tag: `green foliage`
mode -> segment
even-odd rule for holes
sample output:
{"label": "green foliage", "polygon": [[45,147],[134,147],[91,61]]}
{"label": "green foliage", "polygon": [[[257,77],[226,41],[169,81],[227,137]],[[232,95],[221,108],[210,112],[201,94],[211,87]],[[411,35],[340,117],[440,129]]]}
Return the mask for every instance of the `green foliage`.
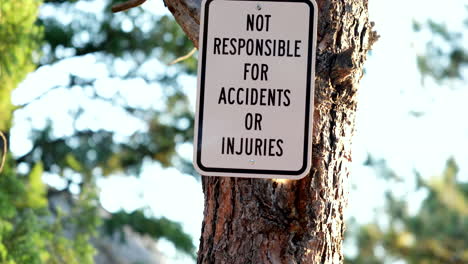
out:
{"label": "green foliage", "polygon": [[468,51],[463,34],[466,33],[466,28],[461,32],[452,31],[447,28],[446,24],[430,20],[423,24],[417,22],[413,22],[413,28],[415,32],[426,31],[431,32],[431,39],[426,43],[425,52],[417,56],[417,65],[423,77],[430,76],[440,83],[452,79],[464,80],[463,72],[466,68],[468,64]]}
{"label": "green foliage", "polygon": [[[35,130],[32,136],[35,146],[27,153],[16,161],[34,164],[37,158],[35,153],[40,150],[42,154],[40,158],[45,170],[62,174],[67,168],[79,173],[90,172],[99,168],[105,177],[117,172],[125,172],[138,175],[145,159],[159,161],[164,168],[177,163],[182,171],[193,175],[192,167],[186,161],[179,157],[175,150],[177,144],[191,141],[193,137],[193,117],[188,106],[187,98],[180,93],[176,94],[168,98],[168,109],[164,112],[147,110],[145,114],[149,116],[147,120],[148,126],[148,131],[135,133],[125,142],[115,141],[114,132],[101,130],[97,131],[84,130],[67,137],[54,138],[52,134],[53,130],[50,123],[44,130]],[[173,123],[185,122],[187,126],[179,127]]]}
{"label": "green foliage", "polygon": [[105,221],[105,227],[108,233],[112,234],[115,232],[121,232],[123,235],[122,228],[125,226],[129,226],[135,231],[143,235],[148,235],[156,239],[165,238],[173,243],[176,248],[195,258],[195,249],[190,236],[184,233],[180,224],[176,223],[165,218],[152,218],[145,215],[143,211],[135,211],[131,213],[127,213],[122,211],[112,214],[111,218]]}
{"label": "green foliage", "polygon": [[11,121],[11,110],[10,93],[25,76],[34,69],[33,58],[38,56],[37,52],[42,34],[42,29],[34,24],[37,16],[38,8],[41,2],[38,0],[2,0],[0,7],[0,103],[0,130],[4,131],[8,131]]}
{"label": "green foliage", "polygon": [[[118,0],[105,1],[105,8],[98,13],[76,8],[75,1],[46,1],[58,11],[75,18],[69,23],[63,23],[58,16],[41,17],[39,23],[45,27],[46,44],[50,49],[43,58],[48,64],[67,57],[59,55],[55,52],[58,48],[63,49],[71,49],[73,56],[79,56],[98,53],[110,60],[120,57],[125,57],[129,61],[134,60],[141,64],[148,59],[156,57],[167,64],[173,60],[188,53],[193,48],[193,44],[189,41],[180,27],[171,16],[166,15],[159,17],[143,10],[142,8],[134,8],[128,11],[115,14],[111,13],[111,6],[122,1]],[[196,74],[196,61],[193,57],[176,66],[183,72],[191,74]],[[126,78],[138,76],[138,72],[135,68]],[[150,80],[155,80],[150,76],[145,76]],[[92,22],[94,23],[83,23],[83,21]],[[109,61],[109,66],[113,65]]]}
{"label": "green foliage", "polygon": [[391,193],[387,194],[387,215],[389,222],[388,226],[384,226],[374,223],[359,227],[355,226],[350,232],[355,235],[359,251],[357,257],[349,258],[347,263],[388,263],[392,260],[400,259],[410,264],[433,263],[447,264],[452,263],[457,264],[468,263],[468,212],[468,184],[459,182],[457,178],[458,171],[454,160],[449,160],[445,171],[443,175],[428,182],[419,179],[420,183],[420,189],[426,190],[428,194],[423,201],[419,210],[416,215],[410,215],[407,208],[410,201],[395,198]]}
{"label": "green foliage", "polygon": [[[63,230],[64,222],[48,209],[47,188],[41,179],[44,170],[42,162],[36,160],[31,163],[32,168],[26,176],[17,173],[15,167],[16,163],[9,153],[7,163],[0,176],[0,263],[10,264],[75,263],[91,263],[94,252],[89,243],[89,238],[97,229],[96,221],[92,221],[83,214],[78,214],[73,216],[74,221],[86,221],[88,228],[76,227],[76,236],[67,236]],[[43,33],[40,26],[35,25],[40,1],[32,0],[2,0],[0,8],[0,130],[8,135],[11,124],[11,118],[14,108],[11,104],[11,92],[26,75],[35,68],[34,59],[37,59]],[[83,197],[83,201],[91,202],[89,198]],[[95,212],[92,218],[96,218]]]}
{"label": "green foliage", "polygon": [[36,209],[45,208],[47,205],[46,191],[46,187],[41,178],[43,173],[43,167],[41,163],[37,163],[30,172],[29,177],[28,186],[27,187],[28,191],[26,194],[26,200],[24,205],[21,206],[28,208]]}
{"label": "green foliage", "polygon": [[[65,213],[58,209],[54,223],[49,227],[50,231],[44,237],[47,244],[48,254],[44,258],[44,263],[59,264],[65,263],[76,264],[94,264],[93,257],[96,252],[94,248],[90,242],[90,238],[96,234],[96,230],[99,224],[99,220],[96,214],[89,214],[81,215],[80,212]],[[66,234],[67,232],[72,234],[73,238],[72,240],[63,235],[56,235],[59,234]],[[83,223],[87,223],[83,226],[77,225],[76,222]],[[79,206],[74,207],[79,209]]]}
{"label": "green foliage", "polygon": [[[183,172],[196,175],[190,163],[179,156],[175,150],[178,144],[191,142],[193,137],[193,115],[186,96],[177,81],[180,74],[196,74],[196,59],[191,58],[171,67],[175,70],[151,75],[142,69],[142,65],[156,58],[166,64],[190,51],[194,47],[171,16],[158,17],[139,8],[116,14],[110,13],[110,6],[119,1],[107,1],[103,10],[93,11],[79,9],[73,1],[46,1],[47,5],[55,10],[58,15],[41,17],[38,23],[45,28],[45,52],[41,60],[45,65],[71,57],[94,55],[99,62],[104,62],[109,69],[111,78],[130,79],[140,78],[149,83],[156,82],[162,85],[165,104],[162,110],[148,109],[129,105],[122,96],[107,98],[99,96],[94,87],[96,79],[70,75],[68,87],[80,87],[93,90],[91,99],[109,103],[147,124],[148,131],[136,133],[124,141],[115,139],[115,131],[95,131],[85,130],[77,131],[68,137],[54,138],[52,121],[46,128],[33,133],[33,147],[30,152],[17,159],[18,163],[25,162],[32,166],[37,160],[37,153],[41,153],[40,158],[45,171],[61,174],[68,168],[80,173],[100,169],[105,176],[120,172],[139,175],[144,160],[153,160],[161,163],[162,167],[176,166]],[[131,68],[124,74],[118,74],[113,62],[122,58]],[[64,15],[75,18],[70,22],[61,22],[60,17]],[[77,109],[74,118],[78,119],[87,109]],[[68,50],[68,55],[63,55],[63,50]]]}
{"label": "green foliage", "polygon": [[[63,219],[60,214],[56,216],[51,213],[46,206],[47,199],[43,183],[37,180],[41,175],[41,166],[37,165],[28,177],[22,177],[14,172],[14,162],[10,159],[5,169],[0,176],[0,228],[0,263],[17,264],[67,263],[86,264],[91,264],[95,251],[89,243],[90,236],[95,233],[97,226],[96,216],[94,212],[91,218],[80,212],[70,215],[68,219]],[[71,220],[86,223],[86,228],[74,224],[77,233],[71,238],[67,237],[63,226]],[[89,203],[90,199],[84,199]],[[90,209],[83,206],[81,208]]]}
{"label": "green foliage", "polygon": [[[54,15],[41,15],[34,25],[42,29],[44,38],[39,66],[50,65],[73,57],[92,56],[99,63],[104,63],[109,73],[108,79],[141,79],[148,83],[159,83],[163,90],[164,104],[157,109],[140,107],[131,104],[120,94],[110,98],[100,96],[94,85],[99,77],[85,77],[69,74],[69,83],[63,87],[93,91],[86,94],[94,101],[105,102],[123,110],[129,115],[147,124],[147,130],[137,132],[124,139],[116,137],[116,131],[76,129],[70,134],[58,137],[54,135],[55,121],[51,120],[46,127],[31,132],[32,148],[27,154],[16,158],[16,163],[31,169],[27,174],[28,182],[23,187],[32,190],[23,194],[15,207],[45,213],[34,216],[44,232],[38,235],[41,246],[38,254],[42,263],[93,263],[94,250],[89,242],[90,238],[98,233],[101,220],[98,214],[99,200],[95,183],[97,177],[124,173],[128,175],[139,175],[145,161],[157,161],[164,167],[175,166],[185,173],[195,174],[190,163],[177,154],[176,148],[179,144],[191,142],[193,137],[193,114],[189,106],[188,99],[177,80],[180,75],[193,75],[196,71],[196,58],[191,58],[158,73],[150,72],[144,68],[145,63],[157,60],[164,65],[192,50],[193,46],[171,16],[157,16],[140,8],[117,14],[110,13],[110,6],[118,1],[86,1],[44,0],[43,8],[47,8]],[[146,218],[138,211],[128,214],[129,218],[121,219],[121,212],[108,221],[124,221],[138,232],[149,235],[155,239],[164,238],[172,242],[180,250],[194,257],[195,248],[190,237],[183,233],[181,226],[167,219]],[[49,190],[40,180],[43,172],[61,176],[69,183],[63,190]],[[50,211],[43,205],[53,204],[45,195],[52,199],[63,192],[72,197],[70,210],[52,207]],[[76,121],[87,109],[81,108],[69,112]],[[125,63],[128,68],[124,73],[115,67],[116,61]],[[92,3],[97,7],[104,4],[104,8],[82,8],[83,2]],[[71,179],[70,174],[81,176],[79,181]],[[29,103],[20,107],[27,110]],[[71,186],[79,190],[72,193]],[[5,93],[10,98],[11,89]]]}
{"label": "green foliage", "polygon": [[[37,183],[37,178],[40,173],[40,166],[36,169],[29,179],[29,184],[24,183],[15,172],[14,167],[15,163],[8,157],[7,163],[0,175],[0,263],[13,264],[31,263],[32,264],[41,263],[42,257],[46,252],[41,236],[43,232],[41,223],[37,217],[44,212],[39,208],[44,206],[44,194]],[[11,118],[13,110],[10,99],[11,92],[16,86],[34,67],[33,56],[37,49],[41,35],[41,29],[33,25],[36,18],[40,1],[28,0],[3,0],[0,7],[0,128],[2,132],[7,132],[11,125]],[[29,203],[34,206],[33,208],[23,207]],[[29,200],[28,195],[34,198]]]}

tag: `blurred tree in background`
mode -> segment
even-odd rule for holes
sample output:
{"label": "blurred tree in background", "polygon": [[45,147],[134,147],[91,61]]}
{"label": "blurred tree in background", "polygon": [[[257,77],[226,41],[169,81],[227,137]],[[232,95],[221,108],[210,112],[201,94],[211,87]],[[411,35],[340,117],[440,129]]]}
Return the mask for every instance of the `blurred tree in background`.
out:
{"label": "blurred tree in background", "polygon": [[[422,35],[425,33],[429,33],[431,37],[427,42],[423,53],[417,55],[417,64],[423,78],[427,77],[431,77],[440,84],[444,81],[456,79],[457,80],[467,81],[465,69],[468,65],[468,51],[466,43],[466,27],[468,27],[468,17],[464,21],[460,21],[465,28],[463,31],[455,31],[448,28],[446,23],[430,20],[423,23],[416,21],[413,22],[413,28],[416,34]],[[468,5],[464,7],[468,12]]]}
{"label": "blurred tree in background", "polygon": [[[145,124],[146,131],[138,131],[123,139],[115,137],[116,131],[73,127],[72,133],[57,136],[56,127],[62,125],[52,119],[43,127],[34,127],[30,134],[32,147],[21,156],[8,155],[8,162],[0,177],[0,263],[68,263],[93,263],[94,248],[90,243],[92,237],[109,236],[118,233],[122,234],[121,241],[125,243],[124,227],[129,227],[137,233],[157,239],[164,238],[173,243],[176,248],[192,257],[195,257],[195,247],[190,236],[183,232],[181,225],[164,218],[154,217],[142,209],[132,212],[106,213],[99,203],[99,194],[96,184],[97,178],[121,174],[139,176],[144,162],[155,161],[166,167],[175,165],[184,172],[194,175],[191,164],[176,153],[176,145],[192,141],[193,119],[187,97],[178,82],[179,75],[194,75],[196,70],[196,59],[190,58],[174,66],[166,67],[169,62],[189,52],[193,47],[179,27],[170,16],[159,16],[139,8],[117,14],[110,13],[111,6],[120,1],[12,0],[2,0],[0,7],[0,129],[9,137],[13,113],[18,110],[27,111],[29,107],[41,101],[56,90],[81,90],[91,101],[108,104]],[[18,106],[11,105],[11,92],[37,65],[39,70],[81,57],[92,56],[96,62],[106,65],[107,79],[118,80],[142,80],[147,84],[157,83],[161,87],[165,105],[156,107],[143,107],[127,101],[120,91],[115,91],[113,96],[104,96],[97,91],[96,84],[102,76],[81,76],[72,72],[68,73],[68,83],[54,86],[29,102]],[[58,175],[67,182],[66,187],[57,189],[42,182],[43,173]],[[89,110],[81,106],[67,112],[76,121]],[[155,71],[150,68],[158,63],[164,66],[161,70]]]}
{"label": "blurred tree in background", "polygon": [[[85,192],[76,199],[84,206],[76,211],[77,215],[71,215],[61,218],[58,214],[54,215],[48,210],[47,195],[47,188],[41,180],[43,166],[40,160],[33,161],[29,172],[25,174],[18,173],[15,168],[16,163],[13,157],[8,153],[1,153],[8,157],[4,168],[0,175],[0,262],[8,264],[33,263],[92,263],[93,249],[88,242],[89,238],[95,231],[97,222],[94,216],[80,215],[82,211],[87,209],[83,203],[87,198]],[[4,0],[0,5],[0,127],[0,131],[9,139],[9,133],[12,123],[12,115],[15,108],[11,103],[11,92],[26,75],[30,71],[35,70],[33,61],[39,57],[38,49],[41,43],[43,28],[34,24],[36,20],[39,6],[42,1],[30,0]],[[77,235],[72,238],[67,238],[63,230],[67,219],[78,215],[80,219],[85,220],[83,224],[75,226]],[[1,146],[7,143],[2,141]]]}
{"label": "blurred tree in background", "polygon": [[[173,66],[166,67],[171,61],[188,53],[193,47],[171,16],[154,14],[142,8],[135,8],[123,13],[111,14],[110,7],[120,1],[102,0],[0,0],[0,129],[9,139],[14,111],[26,111],[56,91],[79,91],[93,102],[106,104],[143,124],[145,128],[123,137],[113,130],[78,127],[77,122],[91,111],[84,106],[70,107],[68,113],[75,122],[69,134],[57,134],[58,120],[51,120],[43,127],[35,127],[31,134],[31,148],[18,157],[9,152],[5,168],[0,174],[0,263],[14,264],[27,263],[92,263],[96,250],[89,242],[95,237],[123,234],[120,238],[125,243],[125,227],[129,227],[135,232],[155,239],[164,238],[170,241],[182,252],[194,257],[195,248],[190,237],[182,231],[181,226],[169,219],[154,217],[143,208],[132,212],[106,212],[101,208],[96,180],[118,174],[138,176],[146,162],[156,162],[165,167],[173,166],[185,173],[195,175],[191,164],[176,152],[177,146],[193,141],[193,118],[187,96],[180,83],[180,76],[193,76],[196,72],[196,61],[193,57]],[[457,179],[456,163],[451,160],[442,176],[430,181],[419,180],[418,191],[423,190],[427,193],[415,215],[407,211],[409,200],[388,192],[385,206],[387,214],[380,216],[384,223],[371,223],[366,225],[350,224],[348,236],[357,244],[357,255],[348,257],[347,263],[384,263],[402,259],[407,263],[467,263],[468,186]],[[431,31],[433,37],[417,60],[422,74],[439,82],[451,79],[466,80],[467,50],[462,33],[451,32],[442,23],[415,23],[415,32]],[[11,105],[11,92],[29,72],[59,66],[62,62],[89,57],[106,67],[105,75],[88,76],[69,71],[66,84],[57,84],[30,101],[18,106]],[[146,85],[157,84],[162,94],[164,105],[142,105],[128,100],[116,87],[109,96],[98,89],[101,79],[123,82],[139,80]],[[68,184],[58,189],[41,180],[43,173],[58,175]],[[377,167],[379,175],[390,175],[393,171],[377,162],[369,162],[369,166]],[[385,178],[389,181],[397,181],[394,176]]]}
{"label": "blurred tree in background", "polygon": [[[390,190],[386,194],[386,200],[385,215],[379,215],[381,221],[360,226],[355,223],[348,224],[350,231],[348,235],[354,240],[358,248],[358,255],[348,258],[347,263],[391,263],[398,260],[402,260],[406,263],[412,264],[435,263],[445,264],[452,263],[457,264],[468,263],[468,238],[467,234],[468,226],[468,184],[460,182],[457,178],[458,168],[453,160],[448,160],[444,174],[429,181],[425,181],[418,176],[418,191],[423,191],[426,195],[417,212],[412,215],[408,210],[409,204],[416,202],[410,199],[409,195],[397,198]],[[372,165],[380,167],[388,174],[392,174],[391,169],[385,167],[385,163],[380,162]]]}
{"label": "blurred tree in background", "polygon": [[[352,218],[348,225],[347,237],[356,248],[356,254],[348,254],[346,263],[366,264],[381,263],[395,263],[422,264],[426,263],[455,264],[468,263],[468,184],[459,180],[457,176],[458,168],[454,159],[449,159],[443,174],[428,180],[424,180],[419,173],[415,173],[417,186],[413,193],[423,193],[425,198],[421,202],[412,200],[411,192],[401,196],[394,194],[400,190],[389,189],[385,194],[384,214],[377,214],[374,222],[362,225]],[[413,27],[416,34],[422,35],[426,34],[430,36],[422,53],[417,55],[417,64],[422,76],[423,81],[428,78],[435,81],[440,86],[445,85],[449,82],[456,82],[455,87],[466,88],[467,79],[468,53],[466,42],[466,33],[468,29],[468,19],[464,19],[464,29],[460,33],[449,30],[444,22],[427,21],[423,23],[414,22]],[[387,166],[384,160],[376,161],[370,156],[365,165],[374,168],[376,176],[385,179],[390,184],[404,181],[392,169]],[[413,207],[415,202],[418,209],[415,213],[411,213],[408,208]]]}

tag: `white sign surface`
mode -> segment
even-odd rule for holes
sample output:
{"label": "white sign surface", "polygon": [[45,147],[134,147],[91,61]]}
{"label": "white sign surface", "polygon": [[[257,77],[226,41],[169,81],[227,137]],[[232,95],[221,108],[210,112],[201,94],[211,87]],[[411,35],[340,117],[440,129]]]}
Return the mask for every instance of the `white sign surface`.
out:
{"label": "white sign surface", "polygon": [[300,179],[309,173],[311,165],[312,145],[311,141],[312,127],[317,8],[315,2],[307,0],[259,1],[204,0],[202,4],[200,38],[197,107],[195,130],[194,166],[201,175],[216,176]]}

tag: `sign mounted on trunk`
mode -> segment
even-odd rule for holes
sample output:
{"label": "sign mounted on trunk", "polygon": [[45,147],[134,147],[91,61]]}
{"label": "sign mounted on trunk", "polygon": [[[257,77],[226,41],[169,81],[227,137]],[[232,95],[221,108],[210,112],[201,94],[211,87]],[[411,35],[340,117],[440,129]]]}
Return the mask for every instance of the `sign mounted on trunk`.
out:
{"label": "sign mounted on trunk", "polygon": [[194,146],[194,166],[201,175],[218,176],[299,179],[307,175],[311,167],[312,143],[311,144],[312,127],[317,13],[316,2],[306,0],[252,1],[204,0],[202,4],[200,33],[197,105]]}

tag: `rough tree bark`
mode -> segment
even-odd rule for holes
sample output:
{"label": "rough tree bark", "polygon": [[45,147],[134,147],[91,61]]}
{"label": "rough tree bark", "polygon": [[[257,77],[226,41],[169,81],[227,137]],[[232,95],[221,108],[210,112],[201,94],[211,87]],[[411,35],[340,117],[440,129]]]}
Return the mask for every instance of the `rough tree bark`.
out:
{"label": "rough tree bark", "polygon": [[[358,83],[362,76],[363,65],[368,51],[377,37],[368,18],[368,0],[316,0],[319,8],[315,93],[313,143],[313,167],[309,176],[299,181],[284,181],[212,177],[203,177],[202,181],[205,198],[205,209],[198,258],[198,263],[343,263],[342,244],[345,227],[343,214],[347,203],[347,182],[351,157],[351,139],[353,135],[357,102]],[[199,17],[201,0],[166,0],[166,4],[190,39],[198,46]]]}

